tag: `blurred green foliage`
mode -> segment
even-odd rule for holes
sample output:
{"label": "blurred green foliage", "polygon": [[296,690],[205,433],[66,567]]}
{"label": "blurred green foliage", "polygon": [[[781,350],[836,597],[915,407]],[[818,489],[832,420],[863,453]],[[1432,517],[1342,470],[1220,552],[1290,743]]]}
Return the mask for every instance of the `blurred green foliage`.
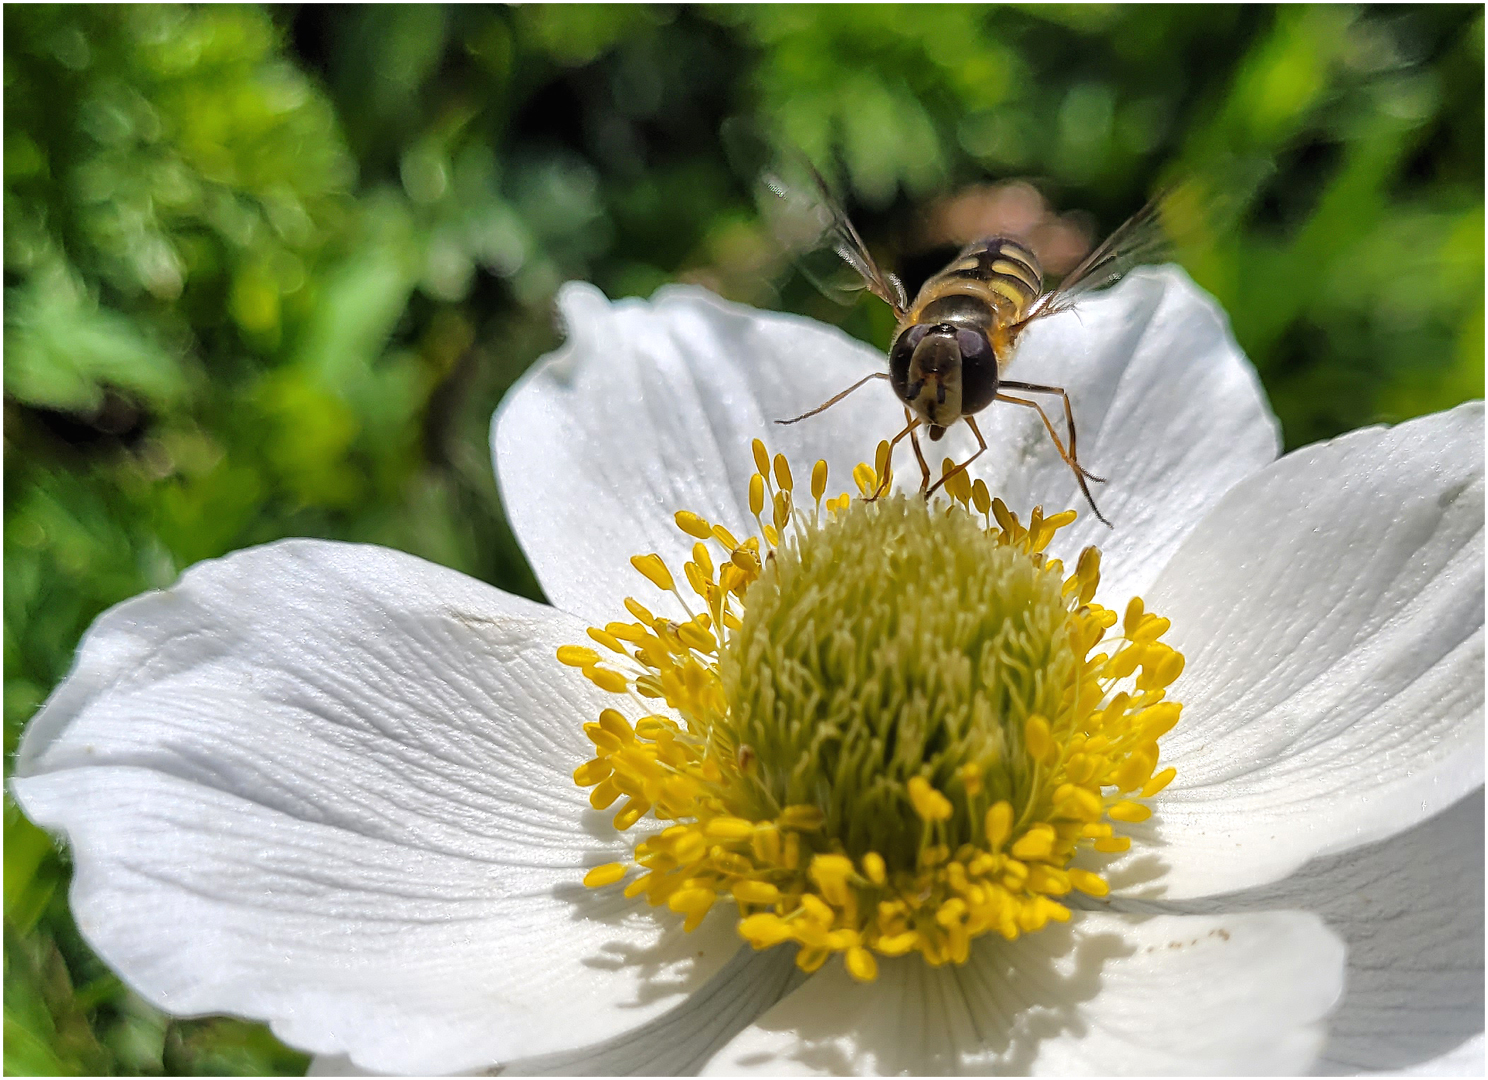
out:
{"label": "blurred green foliage", "polygon": [[[4,697],[7,764],[24,723],[66,671],[80,634],[107,605],[170,581],[191,562],[291,534],[391,544],[531,596],[538,591],[503,521],[486,451],[486,424],[503,391],[554,340],[550,301],[561,280],[586,277],[617,297],[683,278],[835,320],[882,346],[888,333],[882,311],[832,309],[802,288],[768,247],[747,190],[720,146],[719,125],[733,116],[803,149],[833,172],[869,241],[892,263],[916,255],[919,214],[938,197],[993,178],[1031,177],[1057,208],[1086,210],[1107,231],[1165,179],[1182,176],[1234,199],[1233,228],[1194,237],[1179,250],[1191,272],[1224,303],[1293,445],[1481,397],[1484,377],[1484,36],[1482,7],[601,7],[37,7],[5,8],[5,487]],[[5,1069],[10,1073],[298,1073],[307,1061],[238,1020],[169,1020],[132,995],[85,946],[67,911],[67,856],[7,803],[5,818]],[[1238,160],[1255,179],[1237,189],[1227,177]]]}

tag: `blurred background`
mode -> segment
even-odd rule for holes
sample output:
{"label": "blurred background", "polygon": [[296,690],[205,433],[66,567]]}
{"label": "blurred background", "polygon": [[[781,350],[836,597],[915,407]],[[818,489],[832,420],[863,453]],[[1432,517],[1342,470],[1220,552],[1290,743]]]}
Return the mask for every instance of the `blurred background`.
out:
{"label": "blurred background", "polygon": [[[806,312],[884,347],[893,322],[882,304],[833,307],[802,281],[774,245],[718,132],[731,119],[805,151],[823,167],[873,249],[915,284],[989,222],[1018,221],[1035,231],[1052,266],[1065,265],[1175,175],[1224,196],[1226,227],[1188,233],[1178,255],[1227,310],[1293,445],[1481,398],[1484,386],[1484,32],[1482,7],[519,7],[8,7],[4,16],[4,697],[7,770],[23,725],[67,670],[79,636],[104,607],[171,581],[192,562],[292,534],[374,542],[406,550],[532,597],[540,596],[502,517],[486,448],[489,416],[515,377],[557,342],[551,298],[564,279],[590,279],[611,296],[647,295],[666,281],[700,281],[737,300]],[[229,1019],[168,1020],[131,994],[81,941],[67,908],[68,856],[5,802],[5,1071],[14,1074],[300,1073],[308,1062],[257,1026]]]}

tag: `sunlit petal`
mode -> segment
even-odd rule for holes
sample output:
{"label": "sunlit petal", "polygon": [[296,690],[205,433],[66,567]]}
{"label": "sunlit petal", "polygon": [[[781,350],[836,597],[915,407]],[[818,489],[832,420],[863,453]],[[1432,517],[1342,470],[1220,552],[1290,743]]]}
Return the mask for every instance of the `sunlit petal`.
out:
{"label": "sunlit petal", "polygon": [[1163,744],[1164,759],[1178,766],[1178,777],[1158,802],[1112,886],[1136,894],[1176,898],[1230,891],[1278,879],[1310,859],[1390,836],[1443,809],[1483,783],[1484,603],[1483,408],[1477,402],[1388,429],[1371,428],[1296,452],[1235,489],[1186,542],[1150,592],[1151,603],[1172,619],[1174,642],[1189,660],[1178,687],[1185,716]]}
{"label": "sunlit petal", "polygon": [[577,632],[568,617],[386,548],[290,541],[197,566],[173,588],[127,601],[101,618],[83,642],[76,669],[29,727],[14,789],[28,816],[68,837],[77,869],[71,898],[79,927],[101,956],[150,1002],[177,1015],[224,1012],[268,1020],[284,1041],[318,1053],[346,1053],[361,1066],[403,1072],[451,1071],[606,1039],[665,1013],[708,980],[739,946],[731,925],[722,921],[689,935],[614,891],[601,897],[578,884],[584,866],[609,862],[620,848],[569,775],[588,754],[580,723],[597,710],[598,693],[554,660],[556,645]]}

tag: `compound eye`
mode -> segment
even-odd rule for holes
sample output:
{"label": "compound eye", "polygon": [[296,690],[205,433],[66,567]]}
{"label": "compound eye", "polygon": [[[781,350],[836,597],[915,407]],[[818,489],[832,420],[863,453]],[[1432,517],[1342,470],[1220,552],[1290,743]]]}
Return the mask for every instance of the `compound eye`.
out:
{"label": "compound eye", "polygon": [[917,324],[907,329],[896,344],[895,349],[904,348],[912,350],[917,347],[932,328],[930,324]]}
{"label": "compound eye", "polygon": [[992,352],[985,334],[977,331],[961,329],[956,332],[956,340],[958,348],[964,360],[975,361],[992,359]]}
{"label": "compound eye", "polygon": [[891,364],[897,364],[907,368],[914,351],[932,328],[925,324],[919,324],[907,328],[894,343],[891,352]]}

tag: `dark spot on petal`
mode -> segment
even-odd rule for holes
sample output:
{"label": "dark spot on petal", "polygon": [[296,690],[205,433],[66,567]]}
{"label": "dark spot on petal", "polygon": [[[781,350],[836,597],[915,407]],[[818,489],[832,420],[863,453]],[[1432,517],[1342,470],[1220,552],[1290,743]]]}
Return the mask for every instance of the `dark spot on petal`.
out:
{"label": "dark spot on petal", "polygon": [[454,619],[469,627],[474,627],[484,625],[494,625],[498,621],[490,617],[467,613],[452,609],[448,609],[448,614]]}

